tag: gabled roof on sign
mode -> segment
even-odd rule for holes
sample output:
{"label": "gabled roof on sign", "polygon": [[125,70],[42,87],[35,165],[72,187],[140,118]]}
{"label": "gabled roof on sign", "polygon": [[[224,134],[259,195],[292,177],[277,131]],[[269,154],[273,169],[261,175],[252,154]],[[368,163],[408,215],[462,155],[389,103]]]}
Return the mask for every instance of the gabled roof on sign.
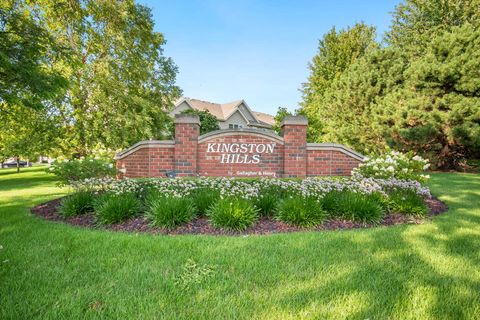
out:
{"label": "gabled roof on sign", "polygon": [[185,97],[183,97],[174,104],[177,106],[184,102],[186,102],[191,108],[204,111],[209,111],[213,115],[220,121],[225,121],[237,111],[239,106],[243,104],[252,115],[259,123],[269,125],[273,125],[274,121],[273,116],[260,112],[252,111],[247,104],[243,99],[221,104],[202,100]]}

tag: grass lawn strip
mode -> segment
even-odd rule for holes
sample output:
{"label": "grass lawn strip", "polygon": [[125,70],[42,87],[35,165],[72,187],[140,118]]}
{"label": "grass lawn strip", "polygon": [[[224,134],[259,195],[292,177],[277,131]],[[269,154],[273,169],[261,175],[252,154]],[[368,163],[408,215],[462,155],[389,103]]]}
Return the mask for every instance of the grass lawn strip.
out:
{"label": "grass lawn strip", "polygon": [[144,234],[120,233],[74,227],[69,225],[49,222],[34,216],[28,211],[31,206],[62,196],[66,191],[56,188],[54,178],[45,174],[41,168],[28,168],[18,175],[9,170],[0,170],[0,319],[36,318],[49,319],[67,318],[71,319],[100,318],[250,319],[379,318],[404,319],[476,319],[480,313],[480,252],[480,176],[471,174],[434,174],[429,184],[433,194],[449,205],[449,211],[423,224],[345,231],[303,232],[262,236],[231,237],[202,235],[174,237]]}

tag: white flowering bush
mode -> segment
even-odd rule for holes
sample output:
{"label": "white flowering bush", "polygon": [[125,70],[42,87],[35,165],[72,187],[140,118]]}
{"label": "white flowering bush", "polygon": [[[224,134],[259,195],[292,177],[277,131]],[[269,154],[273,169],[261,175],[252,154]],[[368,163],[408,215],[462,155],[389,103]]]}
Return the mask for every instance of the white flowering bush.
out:
{"label": "white flowering bush", "polygon": [[114,177],[116,173],[116,170],[112,162],[107,160],[96,158],[82,158],[80,159],[75,159],[59,161],[55,161],[45,170],[49,173],[56,175],[59,179],[59,185],[72,185],[90,178],[95,178]]}
{"label": "white flowering bush", "polygon": [[423,183],[429,179],[428,175],[423,174],[430,166],[429,161],[417,155],[414,155],[413,152],[403,153],[392,151],[383,155],[372,157],[366,157],[360,165],[352,171],[353,176],[360,179],[363,178],[389,179],[406,180],[414,180]]}
{"label": "white flowering bush", "polygon": [[214,190],[220,194],[220,198],[235,197],[251,200],[263,196],[262,192],[276,192],[281,197],[292,195],[299,195],[305,198],[310,197],[321,198],[331,191],[350,191],[365,194],[380,193],[385,194],[395,189],[408,189],[423,197],[430,197],[430,190],[417,181],[413,180],[402,180],[394,178],[387,179],[361,178],[357,177],[347,178],[328,177],[324,178],[316,177],[295,180],[281,179],[253,179],[247,180],[232,178],[212,178],[208,177],[167,179],[161,178],[137,179],[124,179],[118,180],[111,178],[91,178],[72,184],[77,190],[92,190],[96,192],[107,192],[117,194],[131,193],[142,194],[148,191],[172,197],[189,197],[194,195],[197,190]]}
{"label": "white flowering bush", "polygon": [[[196,216],[207,215],[211,220],[216,219],[214,225],[220,226],[223,221],[234,221],[241,220],[238,208],[250,207],[249,224],[242,224],[242,228],[252,225],[254,216],[275,216],[285,222],[305,226],[316,225],[325,218],[325,213],[334,218],[377,223],[389,208],[409,208],[407,214],[419,209],[418,204],[431,196],[429,189],[416,180],[405,180],[394,177],[385,178],[365,177],[359,174],[349,177],[311,177],[303,179],[249,179],[200,177],[196,178],[173,178],[123,179],[117,180],[110,177],[90,178],[72,184],[78,192],[88,191],[95,195],[109,194],[120,198],[124,195],[135,195],[143,204],[144,208],[150,208],[149,199],[156,198],[155,210],[158,214],[146,216],[153,222],[157,220],[157,225],[173,227],[186,220],[175,220],[178,214],[190,218],[194,207]],[[404,201],[411,203],[401,204],[402,198],[389,199],[391,195],[397,195],[403,193],[413,195]],[[172,204],[169,214],[164,214],[169,200]],[[179,205],[183,198],[193,206]],[[158,224],[159,214],[167,220]],[[222,227],[233,229],[233,225]],[[289,212],[295,208],[299,212]],[[215,214],[211,213],[215,206]],[[298,202],[306,205],[299,206]],[[221,201],[225,205],[218,205]],[[319,213],[314,215],[309,213]]]}

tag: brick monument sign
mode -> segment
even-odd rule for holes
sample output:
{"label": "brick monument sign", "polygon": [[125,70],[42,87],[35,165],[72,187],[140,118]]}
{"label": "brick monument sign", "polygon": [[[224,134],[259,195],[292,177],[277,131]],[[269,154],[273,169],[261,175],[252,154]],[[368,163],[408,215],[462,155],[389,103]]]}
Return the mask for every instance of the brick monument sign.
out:
{"label": "brick monument sign", "polygon": [[199,136],[200,126],[199,116],[180,114],[175,117],[175,140],[158,140],[142,141],[116,155],[119,177],[166,177],[167,174],[177,176],[222,176],[245,177],[299,177],[329,175],[350,175],[351,170],[359,165],[363,158],[362,155],[340,144],[322,143],[306,143],[307,120],[303,117],[293,116],[287,116],[282,123],[282,137],[271,131],[247,128],[218,130]]}

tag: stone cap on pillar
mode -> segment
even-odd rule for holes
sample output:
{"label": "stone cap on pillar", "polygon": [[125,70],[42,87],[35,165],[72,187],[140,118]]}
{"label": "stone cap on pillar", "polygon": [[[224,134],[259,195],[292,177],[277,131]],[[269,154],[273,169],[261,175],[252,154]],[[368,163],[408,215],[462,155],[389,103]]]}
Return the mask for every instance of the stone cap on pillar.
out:
{"label": "stone cap on pillar", "polygon": [[288,115],[286,116],[285,116],[281,123],[281,127],[285,126],[286,125],[304,125],[304,126],[308,125],[308,121],[306,117],[304,116],[294,116]]}
{"label": "stone cap on pillar", "polygon": [[176,115],[175,116],[174,123],[177,124],[196,124],[200,125],[200,118],[198,115],[184,114],[178,114]]}

